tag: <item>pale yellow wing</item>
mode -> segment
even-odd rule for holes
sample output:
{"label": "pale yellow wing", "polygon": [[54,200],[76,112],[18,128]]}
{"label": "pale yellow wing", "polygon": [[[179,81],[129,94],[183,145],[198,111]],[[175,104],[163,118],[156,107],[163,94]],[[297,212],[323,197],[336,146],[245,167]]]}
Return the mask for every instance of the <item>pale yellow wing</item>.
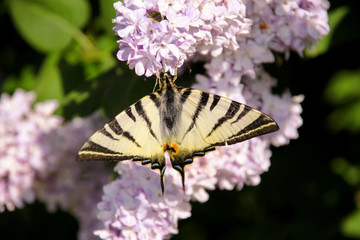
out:
{"label": "pale yellow wing", "polygon": [[[202,156],[207,152],[215,149],[216,146],[220,146],[228,144],[234,144],[251,138],[278,130],[279,128],[275,121],[265,114],[250,107],[227,98],[193,89],[182,89],[183,92],[188,91],[187,97],[183,104],[183,109],[180,121],[182,125],[181,129],[176,135],[176,140],[180,147],[179,152],[174,155],[174,165],[183,165],[191,163],[193,157]],[[188,158],[187,163],[183,164]]]}
{"label": "pale yellow wing", "polygon": [[155,92],[153,94],[146,96],[116,116],[115,119],[110,122],[91,136],[78,153],[77,160],[81,161],[96,160],[128,160],[126,159],[142,160],[144,164],[153,163],[157,163],[162,166],[164,162],[164,158],[160,141],[160,133],[159,124],[160,126],[159,112],[151,98],[156,97]]}

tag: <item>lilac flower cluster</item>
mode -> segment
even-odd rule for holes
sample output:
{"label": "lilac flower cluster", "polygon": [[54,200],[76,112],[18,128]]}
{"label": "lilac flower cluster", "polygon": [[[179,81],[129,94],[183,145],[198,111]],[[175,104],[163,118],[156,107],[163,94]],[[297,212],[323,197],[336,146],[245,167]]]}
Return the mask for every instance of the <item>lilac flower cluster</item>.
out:
{"label": "lilac flower cluster", "polygon": [[58,127],[62,122],[61,118],[54,116],[53,113],[57,107],[57,103],[53,101],[35,104],[34,109],[31,106],[35,99],[34,93],[27,93],[22,90],[17,90],[12,97],[6,94],[2,95],[0,101],[0,212],[4,211],[5,207],[10,211],[24,206],[24,202],[28,203],[33,201],[35,197],[34,186],[37,176],[47,169],[47,158],[51,156],[50,147],[46,140],[45,136]]}
{"label": "lilac flower cluster", "polygon": [[64,211],[71,212],[79,221],[80,227],[78,235],[78,239],[83,240],[97,239],[92,232],[102,226],[102,222],[96,218],[97,212],[96,205],[101,199],[102,190],[103,185],[109,182],[109,178],[111,173],[111,169],[107,169],[103,162],[90,162],[84,163],[75,161],[76,156],[83,143],[98,129],[104,125],[105,119],[98,114],[85,118],[77,118],[59,127],[56,132],[47,137],[52,149],[52,161],[48,162],[46,173],[37,178],[35,186],[36,195],[37,199],[45,203],[49,211],[53,211],[60,207]]}
{"label": "lilac flower cluster", "polygon": [[215,56],[213,55],[204,57],[208,62],[205,66],[208,75],[216,82],[224,82],[225,79],[234,85],[239,84],[239,79],[243,76],[247,76],[254,79],[256,78],[256,72],[261,71],[261,64],[266,63],[270,63],[275,61],[272,51],[283,53],[287,59],[291,50],[296,51],[301,57],[305,48],[309,48],[329,32],[328,18],[326,10],[329,6],[328,0],[254,0],[252,1],[244,1],[246,6],[246,17],[251,20],[251,29],[249,34],[245,37],[239,36],[237,40],[239,47],[237,50],[226,49],[220,54]]}
{"label": "lilac flower cluster", "polygon": [[105,165],[100,163],[91,163],[83,164],[75,161],[77,152],[85,140],[96,130],[104,124],[104,119],[97,114],[83,119],[78,118],[64,124],[62,117],[53,115],[58,105],[56,101],[50,101],[34,104],[35,94],[18,89],[12,96],[3,93],[0,99],[0,213],[6,208],[11,211],[17,208],[22,208],[25,203],[30,203],[37,199],[44,203],[51,212],[59,207],[66,211],[72,212],[80,221],[79,239],[97,239],[91,232],[101,227],[103,223],[96,219],[97,212],[95,206],[101,199],[101,188],[108,180],[111,170],[106,169]]}
{"label": "lilac flower cluster", "polygon": [[[214,79],[219,80],[226,72],[226,68],[231,67],[237,72],[232,78],[236,83],[241,75],[248,75],[254,79],[257,65],[268,62],[274,62],[272,51],[283,52],[288,57],[291,49],[301,55],[304,49],[312,46],[324,35],[329,31],[327,12],[329,5],[328,0],[250,0],[206,1],[184,0],[180,1],[162,0],[157,1],[127,0],[113,4],[118,16],[112,21],[117,25],[113,28],[120,38],[119,42],[118,60],[127,61],[131,69],[135,68],[135,72],[139,75],[151,76],[157,72],[169,72],[173,74],[176,67],[181,67],[184,62],[200,58],[204,58],[213,66],[208,69],[209,76],[216,75]],[[216,71],[215,66],[225,70],[220,72]]]}
{"label": "lilac flower cluster", "polygon": [[290,49],[296,51],[301,57],[305,48],[310,48],[325,35],[329,32],[327,9],[329,8],[329,2],[326,0],[282,0],[264,1],[253,1],[251,8],[251,16],[255,15],[261,17],[256,21],[254,22],[264,33],[273,35],[269,47],[273,50],[286,53],[288,55]]}
{"label": "lilac flower cluster", "polygon": [[[280,130],[270,135],[270,140],[272,145],[277,146],[288,144],[290,140],[298,138],[297,129],[302,126],[303,121],[300,115],[302,112],[302,108],[300,104],[304,100],[304,95],[292,96],[288,89],[280,96],[273,94],[271,90],[276,84],[276,80],[263,71],[258,74],[256,80],[245,78],[243,81],[245,86],[243,93],[248,104],[274,117],[280,128]],[[263,137],[267,138],[269,137],[265,136]]]}
{"label": "lilac flower cluster", "polygon": [[170,234],[175,234],[178,232],[177,227],[177,223],[179,219],[190,217],[190,203],[185,199],[181,190],[181,186],[174,179],[175,171],[170,171],[166,176],[166,198],[163,198],[159,186],[159,177],[157,173],[146,168],[139,163],[129,162],[119,162],[115,169],[122,177],[104,187],[104,194],[102,200],[97,207],[101,210],[98,217],[105,223],[105,228],[94,232],[102,239],[163,239]]}
{"label": "lilac flower cluster", "polygon": [[231,0],[227,3],[219,1],[170,1],[166,0],[154,1],[140,1],[126,0],[123,2],[116,2],[114,6],[117,12],[117,16],[113,21],[116,25],[114,29],[116,33],[121,39],[119,41],[119,50],[117,56],[119,60],[127,61],[131,69],[135,68],[136,74],[150,76],[158,72],[169,72],[173,74],[176,68],[180,66],[190,57],[194,56],[195,51],[204,55],[210,53],[215,56],[221,54],[224,48],[236,50],[239,47],[236,39],[240,36],[244,36],[249,33],[250,27],[250,20],[245,17],[245,5],[240,1]]}

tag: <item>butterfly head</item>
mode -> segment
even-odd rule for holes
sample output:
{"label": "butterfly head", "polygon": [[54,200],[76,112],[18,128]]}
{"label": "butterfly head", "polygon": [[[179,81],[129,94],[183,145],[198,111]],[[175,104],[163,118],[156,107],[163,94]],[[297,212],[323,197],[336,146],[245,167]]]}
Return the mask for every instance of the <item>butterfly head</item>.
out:
{"label": "butterfly head", "polygon": [[159,85],[159,87],[158,91],[163,91],[168,88],[174,88],[176,87],[175,82],[177,78],[176,74],[174,77],[173,75],[173,77],[166,73],[165,72],[162,76],[160,75],[157,76],[157,80],[156,80]]}

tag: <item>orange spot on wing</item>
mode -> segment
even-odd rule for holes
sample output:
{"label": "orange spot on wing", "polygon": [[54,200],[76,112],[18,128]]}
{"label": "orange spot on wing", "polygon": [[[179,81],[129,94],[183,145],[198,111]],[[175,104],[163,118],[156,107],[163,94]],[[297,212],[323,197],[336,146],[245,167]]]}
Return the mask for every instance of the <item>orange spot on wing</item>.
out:
{"label": "orange spot on wing", "polygon": [[176,154],[179,150],[179,146],[176,144],[172,144],[173,149],[174,148]]}
{"label": "orange spot on wing", "polygon": [[162,149],[163,155],[165,153],[165,149],[169,146],[167,143],[163,145]]}

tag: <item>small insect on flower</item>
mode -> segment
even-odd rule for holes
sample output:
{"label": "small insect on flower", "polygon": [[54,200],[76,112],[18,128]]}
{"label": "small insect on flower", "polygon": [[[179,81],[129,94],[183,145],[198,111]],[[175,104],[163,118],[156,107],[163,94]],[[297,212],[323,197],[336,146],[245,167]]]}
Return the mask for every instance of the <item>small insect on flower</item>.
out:
{"label": "small insect on flower", "polygon": [[224,97],[194,89],[175,86],[176,74],[173,79],[165,73],[162,77],[158,76],[159,89],[139,100],[119,114],[110,122],[90,137],[80,150],[77,157],[77,161],[102,160],[123,160],[132,159],[136,161],[141,161],[143,165],[151,164],[151,168],[160,171],[160,182],[162,193],[164,193],[165,153],[169,154],[173,168],[181,174],[183,188],[185,188],[185,166],[192,163],[194,158],[204,156],[207,152],[215,150],[215,147],[233,144],[261,135],[277,131],[279,127],[275,121],[265,114],[248,106]]}

